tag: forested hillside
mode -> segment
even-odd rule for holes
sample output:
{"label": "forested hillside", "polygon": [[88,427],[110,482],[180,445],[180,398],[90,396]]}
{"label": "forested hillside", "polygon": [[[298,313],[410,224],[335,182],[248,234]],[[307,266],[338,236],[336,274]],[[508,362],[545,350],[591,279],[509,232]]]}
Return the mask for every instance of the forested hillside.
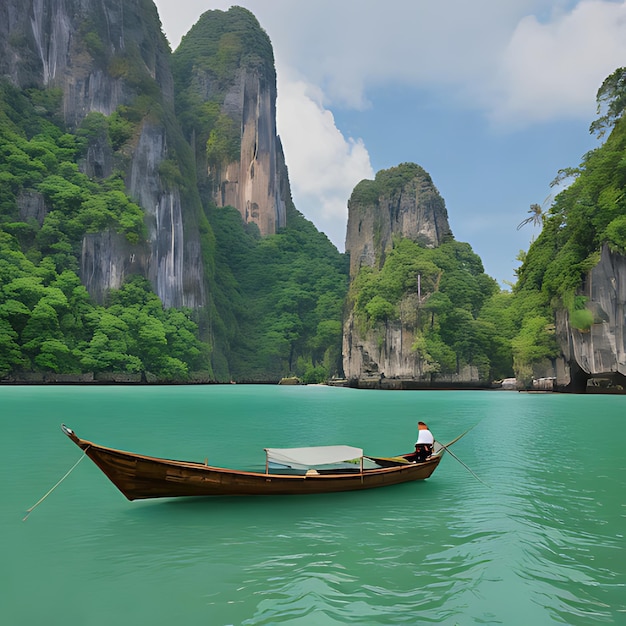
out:
{"label": "forested hillside", "polygon": [[[288,216],[288,226],[278,234],[261,239],[253,229],[243,229],[239,212],[231,208],[218,209],[210,206],[208,213],[216,238],[216,267],[213,297],[221,316],[213,328],[213,342],[215,353],[228,365],[234,379],[242,381],[276,380],[289,374],[299,376],[306,382],[320,382],[341,372],[342,307],[347,289],[347,272],[345,255],[340,255],[325,236],[291,207]],[[216,370],[220,364],[217,355],[214,360]]]}

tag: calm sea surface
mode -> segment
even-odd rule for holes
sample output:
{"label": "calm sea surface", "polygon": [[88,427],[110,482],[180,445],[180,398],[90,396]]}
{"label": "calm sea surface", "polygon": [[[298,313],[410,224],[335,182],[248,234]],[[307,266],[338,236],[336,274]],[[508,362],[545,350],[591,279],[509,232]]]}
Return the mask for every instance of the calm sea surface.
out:
{"label": "calm sea surface", "polygon": [[[232,385],[177,387],[0,387],[0,472],[2,503],[0,510],[0,623],[7,626],[242,625],[431,624],[516,626],[626,624],[626,397],[520,394],[512,392],[369,391],[331,388]],[[141,453],[248,469],[264,468],[263,448],[343,443],[363,447],[369,454],[386,455],[412,450],[418,418],[427,421],[436,438],[445,442],[476,425],[452,450],[489,486],[483,485],[448,454],[428,481],[357,493],[263,498],[216,498],[128,502],[88,458],[22,523],[23,514],[82,456],[80,450],[59,431],[63,421],[85,439]]]}

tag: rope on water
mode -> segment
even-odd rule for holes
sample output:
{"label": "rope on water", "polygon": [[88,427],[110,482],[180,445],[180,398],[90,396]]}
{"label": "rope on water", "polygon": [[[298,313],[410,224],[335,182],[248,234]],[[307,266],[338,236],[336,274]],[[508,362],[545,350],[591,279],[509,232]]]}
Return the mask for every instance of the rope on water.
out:
{"label": "rope on water", "polygon": [[26,521],[32,511],[40,504],[62,483],[72,472],[85,457],[87,452],[88,448],[87,448],[79,459],[55,485],[38,501],[32,506],[28,509],[26,515],[22,521]]}

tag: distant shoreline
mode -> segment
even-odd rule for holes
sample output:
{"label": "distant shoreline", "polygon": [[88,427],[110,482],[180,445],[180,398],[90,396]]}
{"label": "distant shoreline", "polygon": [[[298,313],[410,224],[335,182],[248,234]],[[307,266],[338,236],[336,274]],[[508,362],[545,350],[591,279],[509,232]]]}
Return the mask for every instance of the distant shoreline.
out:
{"label": "distant shoreline", "polygon": [[[26,386],[31,385],[69,385],[92,386],[115,385],[217,385],[236,384],[275,385],[281,383],[286,379],[261,381],[218,381],[212,380],[206,375],[193,375],[187,380],[174,381],[170,380],[160,380],[151,374],[135,374],[113,373],[59,374],[51,373],[24,373],[17,375],[10,375],[0,379],[0,385]],[[471,390],[502,389],[499,385],[493,383],[459,382],[448,382],[438,381],[430,382],[407,379],[383,378],[367,379],[334,379],[323,384],[327,386],[361,389],[402,390],[426,390],[430,389],[445,390]],[[299,382],[291,384],[304,384]]]}
{"label": "distant shoreline", "polygon": [[[80,374],[30,373],[0,377],[0,386],[53,386],[58,385],[95,387],[104,386],[180,386],[203,385],[278,385],[281,380],[216,381],[211,379],[205,374],[193,374],[190,379],[177,381],[167,380],[159,380],[156,376],[149,374],[95,373]],[[453,391],[504,391],[532,394],[555,393],[606,395],[626,395],[626,391],[620,386],[610,386],[587,385],[584,390],[576,391],[557,387],[549,388],[518,389],[500,385],[500,381],[489,383],[436,381],[430,382],[407,379],[383,378],[345,379],[334,379],[315,386],[324,386],[368,390],[408,391],[412,390]],[[311,386],[299,382],[294,385]]]}

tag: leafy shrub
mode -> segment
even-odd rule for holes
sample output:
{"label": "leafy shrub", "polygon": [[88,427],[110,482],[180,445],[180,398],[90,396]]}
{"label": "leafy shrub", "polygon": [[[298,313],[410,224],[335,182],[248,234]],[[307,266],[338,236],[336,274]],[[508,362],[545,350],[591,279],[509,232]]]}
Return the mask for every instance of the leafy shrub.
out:
{"label": "leafy shrub", "polygon": [[605,238],[611,249],[626,255],[626,215],[621,215],[610,222],[606,228],[605,233]]}
{"label": "leafy shrub", "polygon": [[387,319],[395,317],[396,310],[393,304],[392,304],[379,295],[375,295],[368,303],[365,307],[368,316],[374,323],[387,320]]}
{"label": "leafy shrub", "polygon": [[581,309],[577,310],[571,311],[569,315],[570,325],[575,328],[579,330],[585,331],[590,329],[593,324],[594,320],[593,313],[587,309]]}

